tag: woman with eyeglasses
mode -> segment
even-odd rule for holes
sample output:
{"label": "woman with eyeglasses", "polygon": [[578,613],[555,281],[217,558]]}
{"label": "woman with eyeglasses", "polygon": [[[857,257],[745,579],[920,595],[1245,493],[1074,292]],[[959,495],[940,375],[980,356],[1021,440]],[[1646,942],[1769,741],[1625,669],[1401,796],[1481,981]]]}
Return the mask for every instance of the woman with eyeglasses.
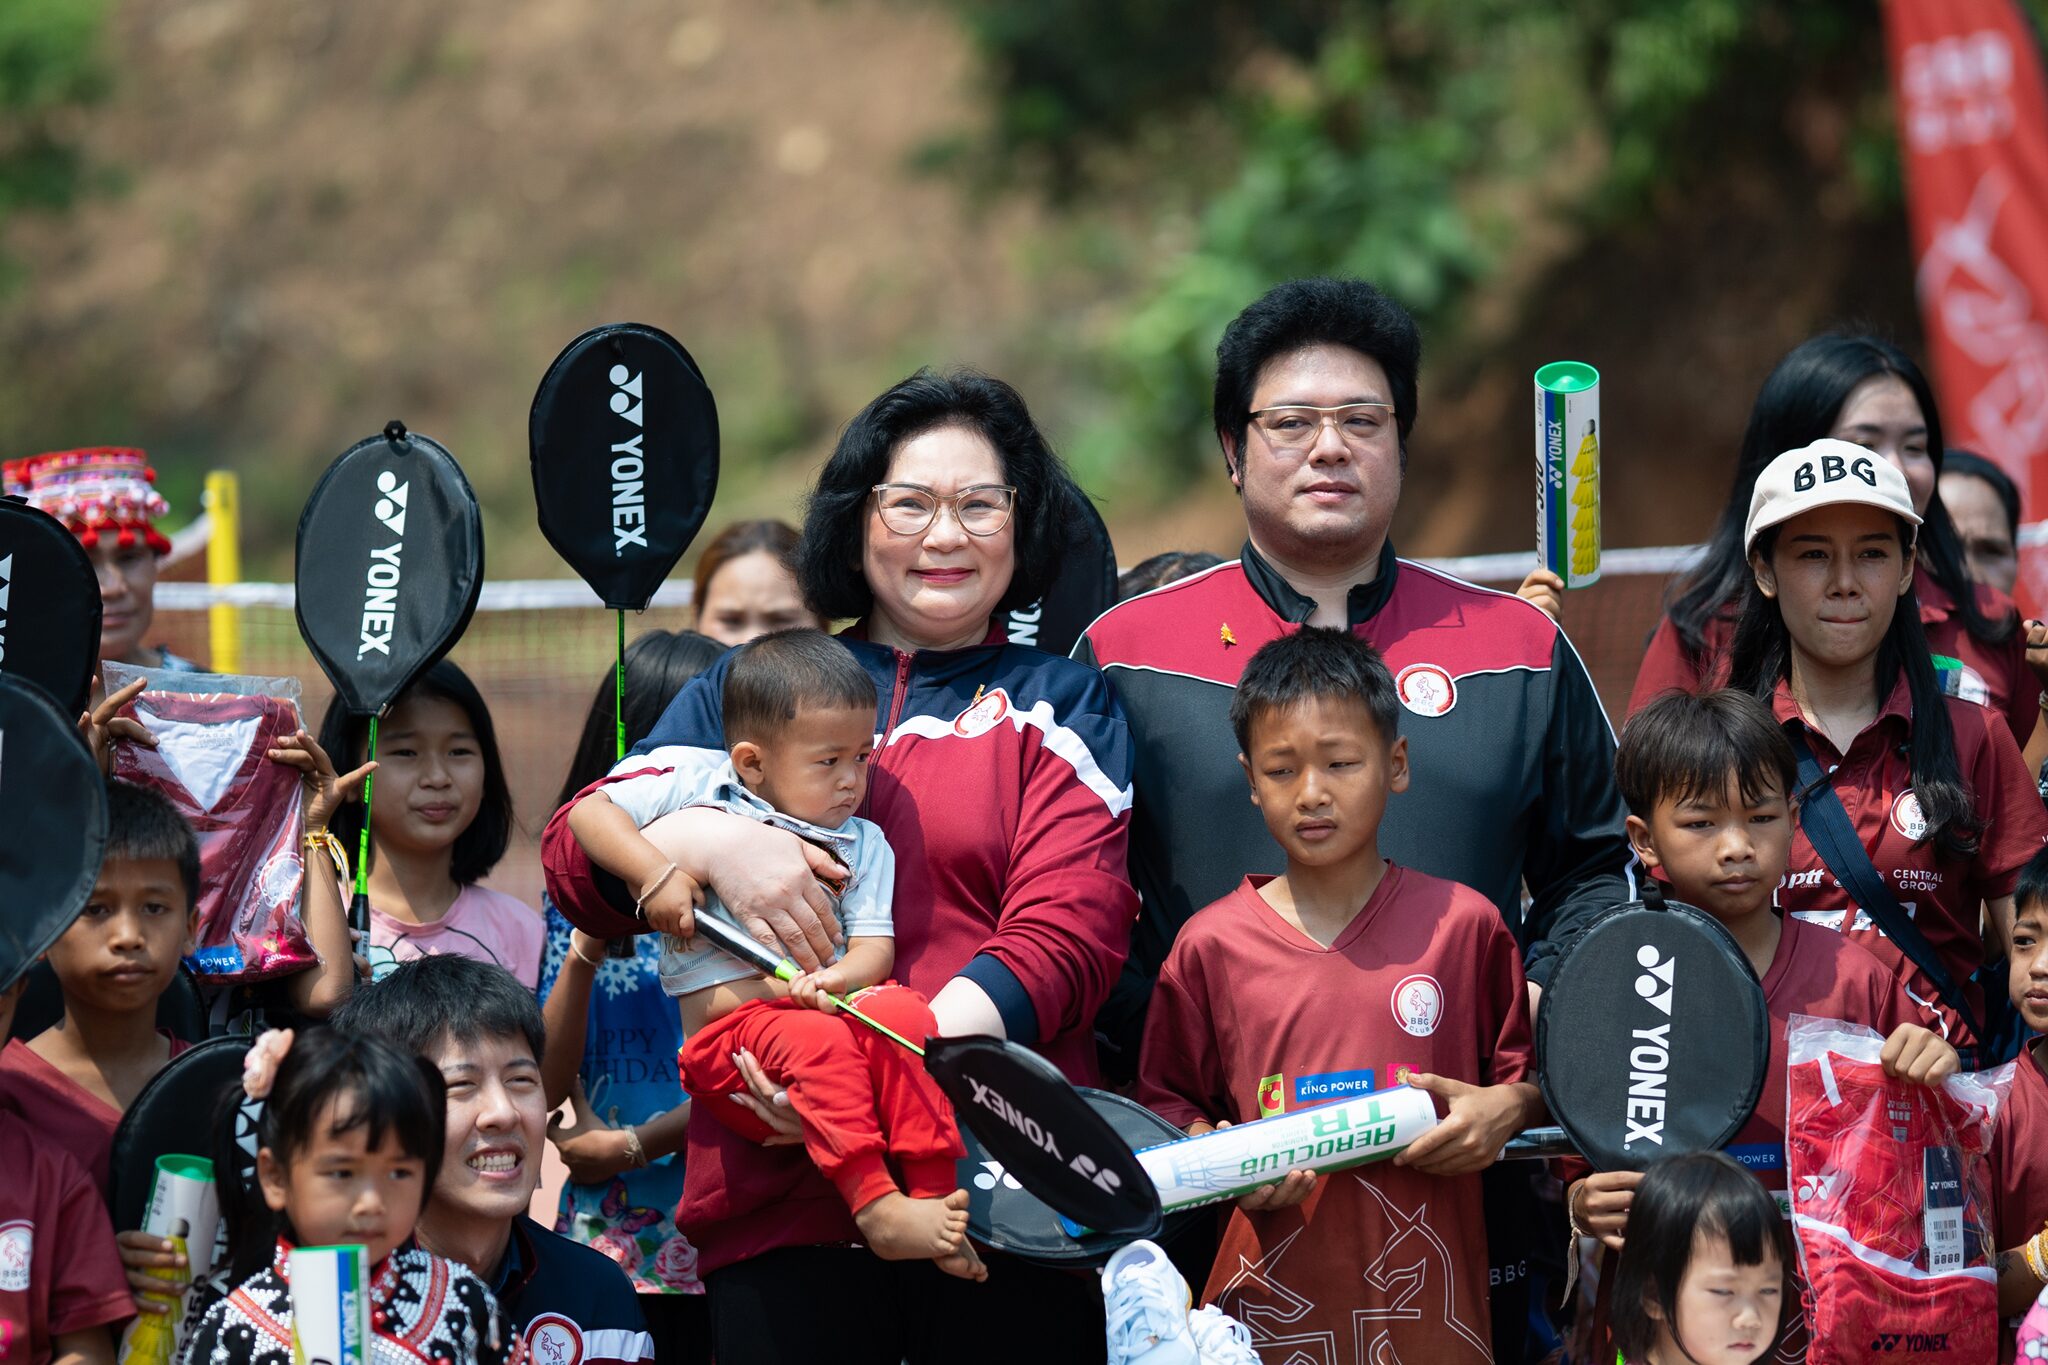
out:
{"label": "woman with eyeglasses", "polygon": [[[1029,1044],[1080,1084],[1096,1079],[1091,1023],[1126,955],[1137,900],[1125,874],[1133,757],[1122,713],[1095,669],[1003,640],[1001,613],[1039,598],[1067,547],[1083,499],[1011,386],[982,374],[918,372],[877,397],[848,425],[810,495],[796,570],[808,606],[824,619],[856,619],[840,638],[875,678],[879,702],[868,796],[859,814],[881,826],[895,854],[896,978],[929,997],[941,1034],[993,1034]],[[985,1283],[946,1276],[927,1261],[885,1262],[859,1245],[846,1205],[795,1145],[753,1145],[720,1123],[692,1123],[679,1224],[697,1246],[712,1306],[714,1355],[724,1365],[811,1360],[828,1339],[864,1360],[952,1361],[986,1349],[990,1329],[1025,1328],[1033,1359],[1102,1359],[1102,1299],[1092,1280],[993,1255]],[[830,957],[830,903],[817,877],[844,875],[829,856],[788,833],[716,810],[687,809],[644,830],[678,869],[707,884],[742,921],[770,930],[804,968]],[[551,895],[572,922],[605,938],[637,931],[632,908],[648,888],[599,877],[559,815],[543,841]],[[667,765],[722,764],[722,662],[683,688],[624,773]],[[765,1075],[743,1058],[760,1096],[749,1108],[794,1143],[797,1127],[777,1092],[797,1078]]]}

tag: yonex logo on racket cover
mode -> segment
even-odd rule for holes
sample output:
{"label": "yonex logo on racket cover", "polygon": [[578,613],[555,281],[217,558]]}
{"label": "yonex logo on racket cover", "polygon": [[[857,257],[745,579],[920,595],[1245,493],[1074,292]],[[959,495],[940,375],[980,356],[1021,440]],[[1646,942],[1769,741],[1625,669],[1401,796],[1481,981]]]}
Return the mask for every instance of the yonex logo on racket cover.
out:
{"label": "yonex logo on racket cover", "polygon": [[390,657],[390,642],[395,629],[398,593],[402,574],[401,561],[409,484],[400,481],[394,471],[386,470],[378,475],[376,486],[380,494],[372,509],[375,518],[401,538],[390,546],[372,550],[366,577],[365,595],[360,624],[359,660],[374,652]]}
{"label": "yonex logo on racket cover", "polygon": [[1644,944],[1638,951],[1637,962],[1646,969],[1635,981],[1636,991],[1647,1003],[1667,1017],[1664,1023],[1632,1030],[1633,1043],[1629,1056],[1629,1087],[1625,1108],[1625,1147],[1643,1140],[1661,1147],[1668,1100],[1672,1000],[1675,993],[1675,955],[1666,957],[1654,945]]}
{"label": "yonex logo on racket cover", "polygon": [[6,640],[9,605],[13,575],[13,554],[0,556],[0,662],[4,662],[6,654]]}
{"label": "yonex logo on racket cover", "polygon": [[[643,431],[636,430],[627,440],[611,444],[612,525],[615,557],[622,557],[626,545],[649,548],[645,536],[645,464],[642,446]],[[634,374],[626,364],[614,364],[607,375],[613,388],[609,403],[612,412],[637,429],[643,426],[644,402],[642,398],[644,373]]]}

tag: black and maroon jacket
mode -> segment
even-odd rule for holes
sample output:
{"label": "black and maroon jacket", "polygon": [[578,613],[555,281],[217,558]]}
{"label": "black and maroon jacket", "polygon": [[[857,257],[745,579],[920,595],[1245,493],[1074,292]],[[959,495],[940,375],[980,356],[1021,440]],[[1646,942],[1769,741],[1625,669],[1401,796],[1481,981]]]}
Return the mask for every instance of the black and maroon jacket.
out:
{"label": "black and maroon jacket", "polygon": [[[999,630],[969,649],[904,653],[866,640],[858,626],[839,637],[875,679],[879,695],[878,740],[861,815],[881,827],[895,856],[895,977],[930,997],[956,975],[971,978],[993,998],[1010,1038],[1033,1046],[1079,1084],[1097,1077],[1091,1026],[1122,968],[1138,903],[1125,871],[1131,800],[1131,744],[1122,712],[1100,674],[1053,654],[1005,643]],[[681,1222],[698,1248],[705,1272],[775,1247],[851,1240],[857,1235],[844,1203],[798,1147],[758,1148],[716,1122],[691,1124]],[[724,762],[721,694],[730,654],[680,691],[652,732],[609,778],[669,766]],[[565,916],[587,932],[607,937],[635,931],[630,898],[617,880],[595,870],[568,829],[564,807],[542,837],[548,891]]]}
{"label": "black and maroon jacket", "polygon": [[[1565,635],[1543,611],[1515,596],[1479,587],[1397,556],[1388,545],[1374,580],[1350,590],[1351,629],[1380,650],[1397,681],[1412,773],[1409,791],[1391,798],[1380,832],[1380,852],[1397,863],[1476,888],[1496,904],[1525,952],[1530,980],[1546,982],[1557,945],[1589,917],[1629,898],[1624,809],[1613,778],[1614,735],[1585,668]],[[1126,1075],[1135,1061],[1152,984],[1179,928],[1196,911],[1229,893],[1246,874],[1282,871],[1285,859],[1251,803],[1227,712],[1242,669],[1260,645],[1300,627],[1315,609],[1247,544],[1241,558],[1117,605],[1090,625],[1073,657],[1101,668],[1124,706],[1137,766],[1129,866],[1143,906],[1126,968],[1097,1025],[1111,1072]]]}

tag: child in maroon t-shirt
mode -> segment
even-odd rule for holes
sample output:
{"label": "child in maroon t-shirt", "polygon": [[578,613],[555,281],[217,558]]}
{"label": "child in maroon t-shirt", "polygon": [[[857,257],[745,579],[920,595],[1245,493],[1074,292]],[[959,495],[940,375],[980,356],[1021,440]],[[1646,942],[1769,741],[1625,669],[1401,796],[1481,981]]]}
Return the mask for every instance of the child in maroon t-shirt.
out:
{"label": "child in maroon t-shirt", "polygon": [[[1792,1014],[1838,1019],[1875,1028],[1888,1036],[1883,1055],[1886,1073],[1922,1084],[1937,1084],[1958,1069],[1957,1051],[1915,1020],[1927,1018],[1886,965],[1845,937],[1775,911],[1772,896],[1785,873],[1792,841],[1797,764],[1789,741],[1762,702],[1742,692],[1723,690],[1698,695],[1670,692],[1636,712],[1623,728],[1616,759],[1617,780],[1630,813],[1626,826],[1638,858],[1671,887],[1672,897],[1712,915],[1739,944],[1761,981],[1771,1028],[1768,1069],[1756,1109],[1725,1152],[1755,1174],[1789,1218],[1785,1154],[1787,1023]],[[1568,1207],[1575,1231],[1620,1248],[1640,1172],[1591,1173],[1582,1162],[1567,1162]],[[1808,1331],[1797,1300],[1787,1302],[1774,1361],[1804,1360]]]}
{"label": "child in maroon t-shirt", "polygon": [[1393,865],[1379,855],[1378,828],[1389,797],[1407,789],[1409,773],[1394,682],[1376,651],[1346,631],[1306,628],[1261,647],[1245,669],[1230,710],[1253,800],[1287,857],[1283,876],[1254,876],[1186,923],[1165,963],[1151,1005],[1139,1072],[1141,1101],[1191,1134],[1406,1083],[1445,1101],[1444,1119],[1393,1161],[1318,1177],[1301,1170],[1238,1201],[1203,1297],[1246,1325],[1262,1358],[1490,1362],[1487,1250],[1478,1171],[1494,1161],[1508,1137],[1543,1113],[1533,1081],[1527,992],[1516,944],[1492,903],[1472,889]]}
{"label": "child in maroon t-shirt", "polygon": [[[79,1162],[27,1120],[0,1102],[0,1195],[0,1360],[38,1365],[112,1365],[116,1357],[112,1328],[134,1313],[106,1209],[95,1186]],[[26,977],[20,976],[0,989],[0,1038],[7,1035]],[[8,1100],[6,1078],[0,1075],[0,1101]]]}
{"label": "child in maroon t-shirt", "polygon": [[[2010,1329],[2048,1287],[2048,1187],[2048,1164],[2039,1155],[2048,1127],[2048,1043],[2037,1036],[2021,1053],[2007,1100],[1996,1116],[1990,1158],[1996,1181],[1995,1241],[2003,1250],[1998,1258],[2000,1314],[2008,1323],[2003,1360],[2013,1360],[2014,1339]],[[2038,854],[2022,870],[2015,894],[2016,910],[2010,944],[2009,995],[2032,1033],[2048,1032],[2048,850]]]}

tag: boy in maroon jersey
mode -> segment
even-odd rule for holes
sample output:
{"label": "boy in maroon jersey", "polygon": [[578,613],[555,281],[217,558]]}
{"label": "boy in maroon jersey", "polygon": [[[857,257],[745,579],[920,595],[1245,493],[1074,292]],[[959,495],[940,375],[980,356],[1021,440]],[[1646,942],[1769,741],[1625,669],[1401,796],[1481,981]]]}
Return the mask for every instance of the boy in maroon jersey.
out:
{"label": "boy in maroon jersey", "polygon": [[1308,627],[1265,644],[1247,664],[1230,709],[1253,802],[1287,856],[1284,875],[1251,877],[1186,923],[1163,966],[1150,1008],[1140,1069],[1140,1100],[1191,1134],[1406,1083],[1436,1095],[1447,1109],[1439,1125],[1393,1161],[1315,1178],[1301,1171],[1238,1201],[1203,1297],[1246,1325],[1263,1359],[1490,1362],[1487,1253],[1478,1171],[1494,1162],[1508,1137],[1543,1114],[1531,1071],[1530,1019],[1518,945],[1491,902],[1474,890],[1394,865],[1379,855],[1378,832],[1389,798],[1407,789],[1409,770],[1394,681],[1375,649],[1346,631]]}
{"label": "boy in maroon jersey", "polygon": [[[1785,1150],[1787,1026],[1791,1014],[1837,1019],[1874,1028],[1888,1037],[1882,1054],[1886,1073],[1923,1084],[1937,1084],[1958,1069],[1957,1051],[1923,1025],[1934,1017],[1914,1002],[1890,967],[1843,935],[1777,911],[1773,903],[1791,855],[1797,764],[1790,742],[1761,700],[1737,691],[1721,690],[1699,695],[1670,691],[1632,715],[1622,733],[1616,759],[1616,779],[1629,810],[1627,829],[1637,855],[1679,901],[1706,911],[1734,937],[1761,981],[1770,1024],[1769,1057],[1763,1090],[1755,1110],[1725,1151],[1757,1176],[1789,1218]],[[1611,1251],[1620,1249],[1639,1172],[1590,1173],[1583,1162],[1567,1162],[1568,1207],[1575,1232],[1601,1238]],[[1788,1299],[1774,1361],[1803,1361],[1809,1336],[1798,1302]]]}
{"label": "boy in maroon jersey", "polygon": [[[2008,1099],[1997,1115],[1990,1156],[1996,1180],[1995,1240],[2002,1249],[1998,1260],[2000,1313],[2008,1320],[2004,1359],[2012,1360],[2013,1324],[2048,1286],[2048,1165],[2040,1156],[2044,1133],[2048,1133],[2048,1042],[2036,1036],[2020,1053]],[[2016,910],[2010,945],[2009,993],[2031,1033],[2048,1033],[2048,849],[2036,854],[2022,871],[2015,893]]]}

